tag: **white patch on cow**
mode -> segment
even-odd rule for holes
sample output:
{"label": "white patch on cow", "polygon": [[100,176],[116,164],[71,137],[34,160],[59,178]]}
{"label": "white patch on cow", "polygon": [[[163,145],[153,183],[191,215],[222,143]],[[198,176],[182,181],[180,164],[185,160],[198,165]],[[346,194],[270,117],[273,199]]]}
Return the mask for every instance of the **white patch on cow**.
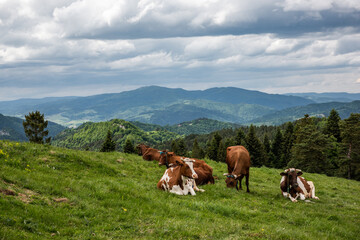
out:
{"label": "white patch on cow", "polygon": [[180,189],[182,188],[178,185],[173,185],[172,189],[168,192],[174,193],[178,195],[184,195],[183,189]]}
{"label": "white patch on cow", "polygon": [[303,180],[305,179],[301,177],[297,177],[297,183],[300,188],[303,192],[303,193],[304,194],[300,193],[300,198],[301,200],[305,200],[306,197],[308,197],[308,193],[309,194],[306,189],[302,181],[300,180],[303,179]]}
{"label": "white patch on cow", "polygon": [[168,171],[170,169],[167,169],[161,179],[161,181],[165,181],[167,184],[169,182],[171,177],[169,176]]}
{"label": "white patch on cow", "polygon": [[315,199],[319,200],[319,198],[315,196],[315,187],[312,181],[308,181],[309,186],[310,184],[310,190],[311,188],[310,193],[310,197]]}
{"label": "white patch on cow", "polygon": [[185,164],[187,164],[191,170],[192,174],[193,177],[197,176],[197,175],[193,167],[193,160],[187,158],[187,159],[184,160]]}
{"label": "white patch on cow", "polygon": [[183,194],[186,195],[189,193],[192,195],[196,195],[196,194],[193,187],[194,185],[194,181],[195,183],[194,179],[189,178],[184,176],[180,176],[182,177],[183,185]]}
{"label": "white patch on cow", "polygon": [[282,184],[285,180],[286,177],[284,176],[283,175],[280,181],[280,184]]}

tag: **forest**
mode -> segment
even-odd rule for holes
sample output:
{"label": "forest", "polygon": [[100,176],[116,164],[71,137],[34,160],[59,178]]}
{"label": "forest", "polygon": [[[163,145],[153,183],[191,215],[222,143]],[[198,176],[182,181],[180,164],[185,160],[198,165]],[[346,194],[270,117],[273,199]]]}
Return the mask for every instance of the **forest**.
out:
{"label": "forest", "polygon": [[335,176],[344,177],[350,179],[360,180],[360,114],[356,114],[352,113],[349,118],[342,120],[337,111],[333,109],[327,118],[319,118],[306,115],[302,118],[293,122],[288,122],[279,126],[245,126],[235,129],[231,128],[218,131],[208,134],[191,134],[185,137],[159,144],[153,147],[160,149],[167,149],[173,151],[177,154],[183,156],[190,156],[196,158],[208,158],[220,162],[226,162],[226,147],[234,145],[243,145],[249,150],[253,167],[259,167],[263,166],[275,168],[280,168],[292,167],[301,169],[307,172],[325,174],[329,176]]}

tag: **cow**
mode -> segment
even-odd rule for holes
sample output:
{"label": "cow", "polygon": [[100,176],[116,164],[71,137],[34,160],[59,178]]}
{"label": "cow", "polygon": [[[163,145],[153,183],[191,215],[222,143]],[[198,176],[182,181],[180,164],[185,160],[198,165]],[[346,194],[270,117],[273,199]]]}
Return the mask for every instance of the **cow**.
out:
{"label": "cow", "polygon": [[282,177],[280,182],[280,186],[282,193],[283,196],[290,199],[293,202],[297,202],[297,198],[300,197],[301,200],[305,200],[307,198],[311,198],[319,200],[319,198],[315,196],[315,187],[312,181],[308,181],[304,179],[304,178],[300,176],[303,174],[301,170],[293,168],[288,168],[290,169],[285,169],[284,172],[280,173]]}
{"label": "cow", "polygon": [[[195,181],[197,185],[204,185],[210,183],[210,184],[214,184],[214,178],[212,174],[213,173],[213,169],[207,164],[202,160],[191,158],[194,162],[194,169],[198,176],[198,177]],[[173,152],[168,152],[164,150],[160,152],[160,155],[159,166],[164,165],[168,166],[169,167],[177,161],[185,157],[175,155]]]}
{"label": "cow", "polygon": [[196,195],[193,187],[194,179],[198,179],[198,176],[194,170],[193,165],[195,161],[188,158],[184,159],[178,160],[172,166],[167,169],[157,185],[157,188],[166,191],[179,195],[188,195],[189,192],[192,195]]}
{"label": "cow", "polygon": [[[227,148],[226,161],[228,168],[228,173],[224,173],[224,176],[228,177],[225,180],[227,187],[231,188],[236,187],[237,190],[242,189],[242,185],[241,183],[244,176],[246,177],[246,180],[247,192],[250,192],[249,187],[249,177],[250,161],[250,157],[249,153],[245,147],[241,146],[231,146]],[[238,188],[238,183],[240,183],[239,186]]]}
{"label": "cow", "polygon": [[150,147],[142,143],[140,144],[138,144],[136,148],[137,148],[138,152],[138,155],[141,156],[145,153],[148,148],[150,148]]}
{"label": "cow", "polygon": [[142,153],[142,156],[144,160],[152,161],[153,160],[159,161],[160,157],[160,153],[159,150],[152,148],[148,147],[145,145],[139,145],[137,146],[139,153]]}

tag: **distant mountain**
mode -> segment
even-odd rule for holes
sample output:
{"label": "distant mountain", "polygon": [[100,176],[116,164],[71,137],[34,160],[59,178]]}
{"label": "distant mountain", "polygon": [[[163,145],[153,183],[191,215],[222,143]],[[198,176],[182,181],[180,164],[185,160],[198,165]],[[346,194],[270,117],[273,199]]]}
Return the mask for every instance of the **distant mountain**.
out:
{"label": "distant mountain", "polygon": [[313,101],[303,98],[295,96],[288,96],[276,94],[269,94],[261,92],[229,87],[223,88],[213,88],[202,91],[189,91],[182,89],[173,89],[154,86],[149,86],[130,91],[111,94],[105,94],[83,97],[52,98],[32,100],[27,99],[12,101],[0,102],[0,112],[8,115],[22,117],[29,112],[37,110],[44,114],[50,120],[66,126],[77,126],[84,122],[90,121],[95,122],[104,121],[117,118],[121,119],[166,125],[188,121],[200,118],[211,118],[222,121],[241,123],[260,117],[273,111],[296,106],[301,106],[313,103]]}
{"label": "distant mountain", "polygon": [[285,94],[291,96],[296,96],[308,99],[313,101],[317,103],[336,102],[351,102],[356,100],[360,100],[360,93],[348,93],[344,92],[328,93],[315,93],[312,92],[308,93],[291,93]]}
{"label": "distant mountain", "polygon": [[360,99],[359,101],[355,101],[348,103],[335,102],[314,104],[310,104],[306,106],[302,106],[290,108],[275,112],[253,120],[250,122],[257,125],[278,125],[289,121],[293,121],[303,117],[305,114],[309,114],[311,116],[323,117],[327,117],[332,109],[335,109],[339,114],[342,119],[349,117],[351,113],[360,113]]}
{"label": "distant mountain", "polygon": [[178,124],[162,126],[154,124],[148,124],[135,121],[131,123],[143,130],[146,131],[165,130],[176,133],[180,135],[199,134],[207,134],[216,131],[229,128],[238,128],[241,126],[238,124],[218,121],[211,119],[201,118],[190,121],[184,122]]}
{"label": "distant mountain", "polygon": [[[25,134],[22,122],[24,120],[16,117],[3,116],[5,115],[0,114],[0,140],[4,140],[23,141],[28,141],[28,139]],[[65,127],[55,123],[49,121],[47,130],[49,130],[49,136],[53,137],[65,129]]]}

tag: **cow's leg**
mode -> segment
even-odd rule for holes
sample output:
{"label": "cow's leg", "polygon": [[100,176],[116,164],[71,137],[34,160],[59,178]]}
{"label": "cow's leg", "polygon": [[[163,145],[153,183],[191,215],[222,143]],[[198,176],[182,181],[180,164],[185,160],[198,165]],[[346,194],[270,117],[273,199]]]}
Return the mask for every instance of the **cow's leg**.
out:
{"label": "cow's leg", "polygon": [[249,187],[249,173],[247,173],[246,176],[246,182],[247,192],[250,192]]}
{"label": "cow's leg", "polygon": [[238,179],[239,183],[239,189],[242,190],[242,180],[244,177],[244,176],[242,173]]}
{"label": "cow's leg", "polygon": [[308,181],[308,183],[310,186],[310,198],[313,198],[319,200],[319,198],[315,196],[315,187],[312,181]]}
{"label": "cow's leg", "polygon": [[196,191],[204,192],[205,190],[204,189],[200,189],[198,188],[195,180],[193,180],[193,189]]}

